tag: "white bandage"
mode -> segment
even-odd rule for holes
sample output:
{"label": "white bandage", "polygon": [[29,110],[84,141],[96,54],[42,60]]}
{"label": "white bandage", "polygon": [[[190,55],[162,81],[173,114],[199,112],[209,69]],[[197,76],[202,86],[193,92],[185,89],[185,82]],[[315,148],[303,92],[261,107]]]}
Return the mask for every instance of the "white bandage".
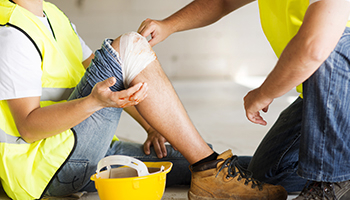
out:
{"label": "white bandage", "polygon": [[156,55],[149,44],[146,38],[135,32],[131,32],[122,35],[120,39],[120,58],[122,62],[122,68],[124,85],[127,89],[132,80],[144,69],[153,61],[156,59]]}

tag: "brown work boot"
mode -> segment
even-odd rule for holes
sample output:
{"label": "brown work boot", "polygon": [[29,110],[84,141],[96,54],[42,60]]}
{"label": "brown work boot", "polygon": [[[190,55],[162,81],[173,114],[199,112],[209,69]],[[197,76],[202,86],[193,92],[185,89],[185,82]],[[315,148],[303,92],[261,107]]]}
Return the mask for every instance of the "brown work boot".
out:
{"label": "brown work boot", "polygon": [[189,200],[257,200],[283,200],[287,199],[288,194],[282,186],[278,186],[262,183],[252,178],[252,173],[249,171],[244,169],[239,165],[237,156],[233,156],[230,150],[229,150],[218,156],[217,160],[201,164],[195,167],[190,166],[192,173],[191,187],[188,193]]}

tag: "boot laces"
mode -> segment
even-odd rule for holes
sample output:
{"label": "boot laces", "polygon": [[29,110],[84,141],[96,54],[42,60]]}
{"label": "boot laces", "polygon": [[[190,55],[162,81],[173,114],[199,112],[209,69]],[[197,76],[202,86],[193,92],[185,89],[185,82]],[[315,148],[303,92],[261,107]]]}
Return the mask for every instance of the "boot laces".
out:
{"label": "boot laces", "polygon": [[[321,200],[325,199],[330,200],[338,200],[338,199],[335,194],[335,190],[334,186],[336,185],[340,188],[342,187],[337,183],[317,182],[312,182],[306,187],[305,187],[300,195],[306,198],[310,199]],[[306,186],[308,184],[307,182]]]}
{"label": "boot laces", "polygon": [[252,188],[258,187],[260,191],[261,190],[263,189],[263,183],[253,178],[253,173],[239,165],[237,156],[233,156],[225,160],[222,166],[218,172],[216,176],[217,177],[220,172],[226,167],[228,167],[228,171],[227,178],[231,178],[230,177],[234,178],[238,175],[240,176],[236,179],[239,181],[243,179],[245,179],[245,183],[243,184],[248,185],[251,181],[252,185]]}

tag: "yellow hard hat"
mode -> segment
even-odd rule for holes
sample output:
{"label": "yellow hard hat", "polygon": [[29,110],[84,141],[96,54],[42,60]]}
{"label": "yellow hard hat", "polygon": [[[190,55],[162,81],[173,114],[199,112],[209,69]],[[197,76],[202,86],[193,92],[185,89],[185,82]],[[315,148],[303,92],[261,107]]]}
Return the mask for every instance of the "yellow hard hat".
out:
{"label": "yellow hard hat", "polygon": [[[115,155],[103,158],[98,164],[96,172],[91,178],[91,180],[95,181],[95,186],[101,200],[136,200],[140,199],[145,200],[160,200],[162,197],[164,192],[166,180],[166,174],[172,169],[172,162],[141,162],[140,160],[127,156]],[[113,168],[110,167],[114,165],[118,165],[123,167]],[[101,171],[104,168],[108,169]]]}

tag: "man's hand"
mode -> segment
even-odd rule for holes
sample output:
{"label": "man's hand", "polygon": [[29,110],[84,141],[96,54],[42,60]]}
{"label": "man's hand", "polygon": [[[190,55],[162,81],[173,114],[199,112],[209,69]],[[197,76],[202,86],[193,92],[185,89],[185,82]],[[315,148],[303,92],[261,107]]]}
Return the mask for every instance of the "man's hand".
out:
{"label": "man's hand", "polygon": [[120,91],[116,92],[111,91],[109,87],[113,86],[116,82],[116,78],[112,77],[96,84],[91,93],[91,97],[94,98],[101,107],[115,107],[122,108],[136,105],[142,101],[147,97],[147,89],[148,91],[147,83],[139,83],[125,90]]}
{"label": "man's hand", "polygon": [[151,40],[150,38],[149,43],[152,47],[160,42],[164,40],[170,35],[172,34],[171,27],[168,27],[164,21],[148,19],[145,19],[141,24],[138,30],[138,33],[145,37],[151,35]]}
{"label": "man's hand", "polygon": [[167,156],[167,151],[165,145],[165,144],[167,141],[163,136],[151,127],[147,130],[148,136],[145,142],[144,143],[144,151],[146,155],[149,155],[150,153],[150,147],[153,146],[158,158],[162,158]]}
{"label": "man's hand", "polygon": [[262,112],[267,112],[269,106],[272,102],[274,100],[265,96],[261,93],[260,88],[258,88],[249,92],[244,98],[244,106],[248,120],[249,120],[254,123],[262,125],[266,125],[267,123],[262,117],[260,114],[260,110],[264,111]]}

